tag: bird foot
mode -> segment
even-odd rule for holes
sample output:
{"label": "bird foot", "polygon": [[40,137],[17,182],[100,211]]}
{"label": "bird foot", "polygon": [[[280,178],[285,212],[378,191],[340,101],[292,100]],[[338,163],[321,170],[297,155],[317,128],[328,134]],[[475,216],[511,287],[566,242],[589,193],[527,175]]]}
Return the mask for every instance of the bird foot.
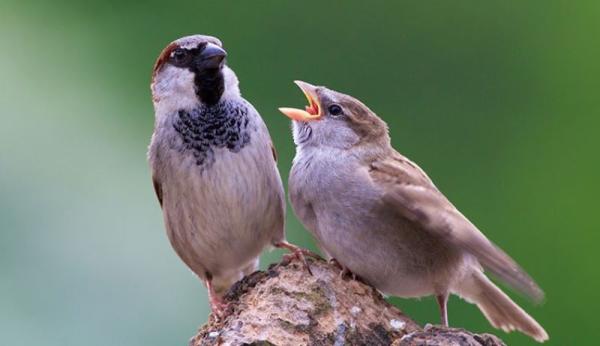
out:
{"label": "bird foot", "polygon": [[321,259],[321,257],[315,253],[309,250],[301,248],[286,241],[282,241],[274,244],[275,247],[285,249],[292,252],[283,256],[283,262],[289,262],[293,260],[300,260],[303,264],[307,271],[312,275],[312,272],[308,263],[306,259],[307,256],[317,259]]}
{"label": "bird foot", "polygon": [[211,316],[217,321],[221,320],[227,316],[229,309],[229,304],[225,302],[221,296],[217,294],[213,285],[212,279],[212,275],[209,273],[207,273],[208,280],[205,281],[208,291],[208,295],[209,301],[211,308],[212,313]]}
{"label": "bird foot", "polygon": [[339,277],[342,279],[347,279],[345,278],[351,279],[356,281],[358,279],[357,278],[356,274],[352,273],[348,268],[340,264],[335,258],[331,258],[328,262],[339,269]]}
{"label": "bird foot", "polygon": [[216,321],[219,321],[224,319],[228,314],[228,312],[229,304],[224,302],[221,298],[213,296],[210,296],[209,299],[212,312],[211,316],[213,316]]}

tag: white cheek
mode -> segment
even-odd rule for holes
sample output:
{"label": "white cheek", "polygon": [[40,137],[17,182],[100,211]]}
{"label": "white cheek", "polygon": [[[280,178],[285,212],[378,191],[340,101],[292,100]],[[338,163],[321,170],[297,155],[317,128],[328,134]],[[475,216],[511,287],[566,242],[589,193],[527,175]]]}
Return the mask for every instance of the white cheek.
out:
{"label": "white cheek", "polygon": [[231,98],[235,98],[240,96],[239,83],[238,79],[234,72],[228,66],[224,66],[222,72],[223,72],[225,88],[224,92],[222,96],[223,99]]}
{"label": "white cheek", "polygon": [[195,93],[194,74],[187,69],[179,68],[170,65],[164,67],[156,77],[152,87],[153,99],[157,116],[164,115],[183,109],[189,109],[193,108],[199,103]]}

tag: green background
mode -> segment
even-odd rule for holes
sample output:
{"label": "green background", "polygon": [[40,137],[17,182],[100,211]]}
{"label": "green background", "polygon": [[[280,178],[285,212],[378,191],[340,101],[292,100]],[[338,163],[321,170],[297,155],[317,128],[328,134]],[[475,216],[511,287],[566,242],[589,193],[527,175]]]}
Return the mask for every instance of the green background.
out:
{"label": "green background", "polygon": [[[598,248],[599,105],[600,1],[471,1],[335,2],[222,1],[218,2],[56,1],[0,1],[0,343],[4,345],[184,345],[208,315],[206,290],[171,250],[151,184],[145,156],[154,121],[149,89],[150,69],[162,48],[175,38],[195,32],[220,36],[229,52],[229,64],[238,74],[244,96],[257,107],[268,125],[280,156],[279,167],[286,181],[294,153],[288,120],[276,111],[278,106],[301,106],[306,101],[291,80],[300,79],[339,90],[360,98],[388,122],[395,147],[421,165],[454,203],[493,240],[522,264],[547,292],[546,304],[536,307],[519,297],[515,298],[549,331],[551,345],[582,345],[597,337],[600,281]],[[524,336],[494,330],[475,307],[453,297],[449,305],[451,325],[498,334],[511,345],[535,344]],[[439,321],[435,301],[430,298],[419,300],[392,300],[420,323]],[[314,248],[313,241],[289,209],[288,238],[293,243]],[[263,267],[279,258],[282,252],[265,253]]]}

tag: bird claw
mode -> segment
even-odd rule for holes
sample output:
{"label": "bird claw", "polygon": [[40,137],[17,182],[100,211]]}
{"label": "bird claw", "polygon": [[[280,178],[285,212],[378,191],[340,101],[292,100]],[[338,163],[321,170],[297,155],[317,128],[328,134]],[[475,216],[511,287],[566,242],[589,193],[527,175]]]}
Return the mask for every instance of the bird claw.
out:
{"label": "bird claw", "polygon": [[328,262],[329,262],[329,264],[334,266],[338,268],[339,270],[339,276],[341,279],[350,278],[355,281],[357,280],[357,276],[346,267],[340,264],[335,258],[331,258]]}
{"label": "bird claw", "polygon": [[284,242],[279,242],[274,244],[275,247],[282,248],[292,252],[283,256],[283,262],[287,262],[291,261],[295,259],[301,261],[306,269],[309,273],[309,274],[313,275],[307,260],[306,261],[306,257],[311,257],[317,259],[321,259],[321,257],[315,253],[309,250],[301,248],[286,241],[282,241]]}
{"label": "bird claw", "polygon": [[228,312],[229,304],[224,302],[219,298],[214,297],[210,297],[210,302],[212,313],[212,315],[215,319],[217,321],[223,320],[228,314]]}
{"label": "bird claw", "polygon": [[283,261],[285,262],[289,262],[295,259],[301,261],[306,269],[310,275],[314,275],[313,274],[307,261],[305,256],[304,255],[301,251],[295,251],[291,253],[283,255]]}
{"label": "bird claw", "polygon": [[217,321],[221,320],[227,316],[228,312],[229,304],[223,301],[223,298],[218,295],[215,291],[214,287],[212,283],[212,276],[209,274],[206,275],[209,277],[206,283],[208,291],[209,303],[211,307],[212,315],[215,319]]}

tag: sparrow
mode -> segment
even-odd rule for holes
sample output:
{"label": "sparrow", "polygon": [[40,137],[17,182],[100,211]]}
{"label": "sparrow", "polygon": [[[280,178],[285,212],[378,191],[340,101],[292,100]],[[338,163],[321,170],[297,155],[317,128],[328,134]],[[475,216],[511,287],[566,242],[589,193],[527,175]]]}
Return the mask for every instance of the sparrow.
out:
{"label": "sparrow", "polygon": [[181,38],[169,44],[160,54],[153,68],[151,87],[155,116],[154,130],[148,152],[153,184],[163,215],[166,229],[171,245],[181,259],[207,286],[212,311],[221,316],[225,308],[222,297],[229,287],[244,276],[258,269],[260,251],[270,246],[286,248],[301,258],[302,250],[286,241],[284,230],[285,198],[282,182],[276,164],[276,153],[266,126],[256,109],[241,96],[237,78],[226,62],[227,55],[220,40],[212,36],[194,35]]}
{"label": "sparrow", "polygon": [[359,100],[328,88],[297,81],[309,104],[305,109],[280,108],[281,112],[293,120],[293,136],[296,152],[289,180],[289,197],[295,213],[304,225],[315,237],[319,247],[327,256],[383,293],[389,295],[409,298],[434,295],[439,305],[442,325],[448,326],[447,305],[449,294],[455,294],[472,303],[476,304],[492,325],[505,331],[518,330],[540,342],[548,340],[548,334],[537,322],[515,303],[484,274],[485,269],[513,288],[536,301],[543,299],[543,291],[515,261],[489,240],[443,195],[420,167],[396,151],[391,145],[387,124]]}

